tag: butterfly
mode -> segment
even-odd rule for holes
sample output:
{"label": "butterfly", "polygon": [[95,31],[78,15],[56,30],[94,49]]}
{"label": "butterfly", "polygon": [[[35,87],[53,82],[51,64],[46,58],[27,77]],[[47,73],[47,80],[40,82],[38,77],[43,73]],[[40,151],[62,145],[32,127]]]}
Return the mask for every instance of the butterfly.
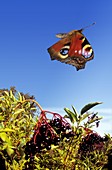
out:
{"label": "butterfly", "polygon": [[73,30],[68,33],[62,33],[56,34],[56,38],[57,37],[62,39],[60,40],[56,43],[47,49],[49,54],[50,54],[51,60],[58,60],[63,63],[69,64],[73,66],[75,66],[77,71],[81,69],[84,69],[85,67],[86,62],[87,62],[93,59],[94,57],[94,52],[89,42],[86,37],[82,34],[83,30],[88,27],[95,24],[95,23],[92,24],[86,27],[79,30]]}

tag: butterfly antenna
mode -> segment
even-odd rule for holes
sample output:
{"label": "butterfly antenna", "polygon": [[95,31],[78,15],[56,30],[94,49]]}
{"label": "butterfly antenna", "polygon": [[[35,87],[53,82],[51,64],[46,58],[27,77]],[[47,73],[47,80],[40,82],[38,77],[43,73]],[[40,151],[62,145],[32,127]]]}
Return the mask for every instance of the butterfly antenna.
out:
{"label": "butterfly antenna", "polygon": [[80,31],[84,31],[83,30],[92,26],[96,24],[96,22],[93,23],[81,29]]}

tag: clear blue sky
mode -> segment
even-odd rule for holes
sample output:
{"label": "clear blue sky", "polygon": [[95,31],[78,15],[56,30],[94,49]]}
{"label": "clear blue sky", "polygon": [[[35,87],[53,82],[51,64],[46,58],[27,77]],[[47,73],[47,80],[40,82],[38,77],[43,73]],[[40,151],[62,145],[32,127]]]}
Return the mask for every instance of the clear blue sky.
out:
{"label": "clear blue sky", "polygon": [[[10,88],[10,86],[15,86],[17,90],[25,93],[29,93],[35,96],[37,100],[43,108],[50,108],[54,107],[56,108],[71,107],[73,104],[79,111],[81,107],[90,102],[99,101],[105,102],[101,105],[96,107],[95,109],[111,109],[112,107],[112,53],[111,55],[112,47],[112,22],[111,18],[112,12],[112,1],[110,0],[105,1],[97,0],[92,1],[88,0],[85,1],[81,0],[76,1],[72,0],[67,1],[63,0],[58,0],[54,1],[50,0],[39,0],[41,1],[33,0],[34,1],[28,0],[6,0],[0,2],[0,71],[1,75],[0,88]],[[63,64],[57,61],[51,61],[46,49],[59,40],[55,36],[56,33],[63,32],[68,32],[74,29],[79,29],[92,23],[96,21],[96,25],[87,29],[83,32],[93,47],[95,54],[94,60],[88,62],[85,69],[77,72],[73,66]]]}

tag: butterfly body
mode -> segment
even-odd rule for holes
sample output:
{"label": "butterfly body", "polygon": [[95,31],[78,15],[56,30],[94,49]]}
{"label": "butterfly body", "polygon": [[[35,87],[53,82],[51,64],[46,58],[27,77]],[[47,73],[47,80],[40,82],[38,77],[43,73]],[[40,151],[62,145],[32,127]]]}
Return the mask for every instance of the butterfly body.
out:
{"label": "butterfly body", "polygon": [[85,66],[86,62],[92,60],[94,57],[94,53],[92,48],[90,44],[86,38],[82,33],[83,29],[79,29],[81,30],[75,30],[68,32],[70,33],[63,33],[55,35],[59,38],[61,38],[61,40],[60,40],[49,48],[48,49],[49,55],[50,53],[51,60],[58,60],[64,63],[69,64],[75,66],[77,70],[85,68]]}

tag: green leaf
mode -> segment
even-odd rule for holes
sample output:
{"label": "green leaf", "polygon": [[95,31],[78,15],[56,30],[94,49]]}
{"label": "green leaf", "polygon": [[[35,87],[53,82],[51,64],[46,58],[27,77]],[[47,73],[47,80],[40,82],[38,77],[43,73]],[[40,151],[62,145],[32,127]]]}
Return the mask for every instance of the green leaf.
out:
{"label": "green leaf", "polygon": [[13,94],[11,90],[9,91],[10,97],[11,99],[13,95]]}
{"label": "green leaf", "polygon": [[0,116],[0,121],[4,120],[4,117],[2,116]]}
{"label": "green leaf", "polygon": [[84,115],[80,117],[80,121],[82,121],[87,118],[87,117],[91,115],[91,113],[85,113]]}
{"label": "green leaf", "polygon": [[72,106],[72,108],[74,112],[74,113],[78,114],[74,106]]}
{"label": "green leaf", "polygon": [[64,108],[65,112],[67,113],[69,117],[68,117],[72,123],[75,123],[77,121],[77,117],[75,113],[74,113],[67,108]]}
{"label": "green leaf", "polygon": [[90,109],[99,104],[102,104],[102,102],[93,102],[95,103],[90,103],[86,105],[82,108],[80,113],[81,115],[88,111]]}
{"label": "green leaf", "polygon": [[64,108],[65,111],[68,115],[71,122],[74,123],[73,114],[68,108]]}
{"label": "green leaf", "polygon": [[0,129],[0,132],[15,132],[15,130],[8,128],[4,128],[6,129]]}
{"label": "green leaf", "polygon": [[10,97],[13,101],[13,102],[17,100],[16,99],[14,95],[13,94],[12,90],[9,91]]}
{"label": "green leaf", "polygon": [[17,115],[22,112],[25,112],[25,109],[17,109],[14,114],[14,115],[18,114]]}
{"label": "green leaf", "polygon": [[69,118],[69,116],[67,115],[65,115],[64,118]]}
{"label": "green leaf", "polygon": [[0,138],[4,141],[6,141],[7,137],[7,134],[3,132],[1,133],[0,134]]}
{"label": "green leaf", "polygon": [[77,122],[78,120],[78,114],[74,106],[72,106],[72,108],[74,112],[74,115]]}
{"label": "green leaf", "polygon": [[19,102],[22,102],[23,101],[23,97],[19,91],[18,94],[18,98]]}
{"label": "green leaf", "polygon": [[4,93],[8,96],[9,96],[9,92],[8,91],[4,91]]}
{"label": "green leaf", "polygon": [[0,137],[3,141],[9,143],[7,144],[11,144],[11,141],[9,137],[5,132],[1,132],[0,135]]}
{"label": "green leaf", "polygon": [[14,150],[9,146],[8,145],[6,149],[9,156],[14,153]]}

